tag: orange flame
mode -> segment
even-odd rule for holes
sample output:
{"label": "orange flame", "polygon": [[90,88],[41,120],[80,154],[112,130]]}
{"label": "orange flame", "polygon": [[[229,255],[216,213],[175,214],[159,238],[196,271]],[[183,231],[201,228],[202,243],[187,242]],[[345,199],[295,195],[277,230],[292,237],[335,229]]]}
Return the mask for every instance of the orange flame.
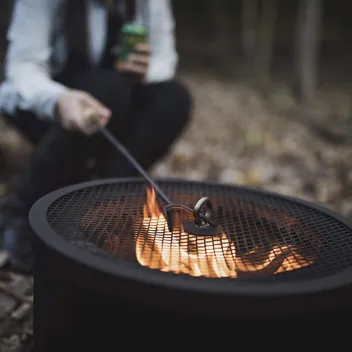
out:
{"label": "orange flame", "polygon": [[178,274],[182,273],[194,276],[217,277],[215,278],[226,277],[237,278],[240,274],[265,272],[273,274],[298,269],[310,265],[313,261],[300,255],[294,247],[290,246],[281,247],[276,244],[269,253],[260,248],[245,254],[237,255],[234,244],[225,233],[215,237],[199,236],[188,234],[182,231],[175,231],[171,233],[168,229],[166,218],[160,210],[156,200],[154,189],[147,189],[147,200],[144,206],[142,228],[136,239],[136,254],[138,262],[142,265],[150,268]]}

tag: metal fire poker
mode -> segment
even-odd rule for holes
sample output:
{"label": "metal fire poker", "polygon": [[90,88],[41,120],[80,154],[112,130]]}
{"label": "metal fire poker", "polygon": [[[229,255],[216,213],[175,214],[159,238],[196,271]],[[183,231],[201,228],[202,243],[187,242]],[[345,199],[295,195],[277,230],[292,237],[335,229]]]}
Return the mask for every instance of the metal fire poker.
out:
{"label": "metal fire poker", "polygon": [[154,188],[155,191],[165,204],[164,211],[167,221],[169,231],[172,232],[175,227],[175,214],[182,210],[192,213],[194,222],[188,221],[183,224],[184,231],[188,233],[196,235],[209,236],[218,235],[222,233],[222,229],[220,225],[214,223],[211,219],[213,208],[213,204],[209,197],[204,197],[199,200],[193,209],[186,205],[173,203],[155,182],[150,177],[140,164],[135,160],[127,149],[104,127],[99,127],[100,132],[133,166],[150,186]]}

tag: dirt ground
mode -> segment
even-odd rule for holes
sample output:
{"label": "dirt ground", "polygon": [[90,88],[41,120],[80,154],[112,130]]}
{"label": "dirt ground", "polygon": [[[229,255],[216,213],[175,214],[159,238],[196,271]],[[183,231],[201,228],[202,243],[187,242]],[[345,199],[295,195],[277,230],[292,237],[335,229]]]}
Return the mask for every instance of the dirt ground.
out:
{"label": "dirt ground", "polygon": [[[264,94],[242,83],[224,82],[211,75],[190,74],[186,72],[182,77],[193,93],[195,104],[194,118],[189,128],[176,144],[168,157],[156,165],[152,173],[156,177],[178,177],[197,180],[214,180],[222,182],[259,187],[321,203],[347,216],[352,218],[352,137],[351,100],[348,92],[331,91],[323,91],[319,93],[312,111],[308,113],[296,105],[291,92],[287,87],[278,85],[272,87]],[[7,191],[7,184],[26,162],[30,153],[30,147],[14,132],[3,125],[0,129],[0,160],[1,180],[0,191],[4,196]],[[19,351],[21,341],[31,336],[30,322],[31,318],[31,309],[27,309],[26,314],[14,324],[9,324],[14,311],[27,302],[27,298],[22,301],[18,299],[12,310],[4,312],[0,325],[0,351]],[[11,290],[6,290],[9,281],[0,279],[5,290],[0,289],[5,296],[11,296]],[[27,284],[31,285],[31,278],[25,278]],[[2,326],[7,322],[7,328]]]}

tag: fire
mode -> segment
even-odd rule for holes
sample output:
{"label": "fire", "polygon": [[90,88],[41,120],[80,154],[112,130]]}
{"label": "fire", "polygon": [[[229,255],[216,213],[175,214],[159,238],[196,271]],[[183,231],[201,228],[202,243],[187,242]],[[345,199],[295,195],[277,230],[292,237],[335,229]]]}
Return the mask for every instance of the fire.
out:
{"label": "fire", "polygon": [[171,233],[168,229],[166,220],[157,203],[154,189],[147,189],[147,200],[144,206],[142,228],[136,237],[136,254],[138,262],[142,265],[150,268],[168,272],[188,274],[192,276],[201,276],[217,278],[225,277],[236,278],[241,275],[267,272],[273,274],[298,269],[310,265],[313,260],[308,260],[298,253],[296,249],[290,246],[281,247],[276,245],[269,252],[260,248],[244,254],[236,254],[236,249],[234,244],[225,233],[215,237],[199,236],[191,235],[182,231],[175,231]]}

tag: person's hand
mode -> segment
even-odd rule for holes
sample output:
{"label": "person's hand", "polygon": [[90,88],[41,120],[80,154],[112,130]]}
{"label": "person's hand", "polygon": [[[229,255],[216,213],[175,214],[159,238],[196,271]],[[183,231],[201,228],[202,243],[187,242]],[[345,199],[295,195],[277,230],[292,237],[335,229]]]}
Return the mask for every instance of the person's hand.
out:
{"label": "person's hand", "polygon": [[123,72],[133,73],[137,75],[142,79],[144,79],[148,71],[150,56],[150,45],[146,43],[144,44],[138,44],[135,49],[135,52],[130,54],[127,61],[117,61],[115,67],[118,71]]}
{"label": "person's hand", "polygon": [[[111,111],[108,109],[88,93],[76,90],[69,90],[60,97],[56,105],[56,110],[60,122],[65,129],[81,131],[87,135],[91,135],[97,131],[99,127],[105,126],[108,122],[111,116]],[[94,115],[94,123],[87,117]]]}

